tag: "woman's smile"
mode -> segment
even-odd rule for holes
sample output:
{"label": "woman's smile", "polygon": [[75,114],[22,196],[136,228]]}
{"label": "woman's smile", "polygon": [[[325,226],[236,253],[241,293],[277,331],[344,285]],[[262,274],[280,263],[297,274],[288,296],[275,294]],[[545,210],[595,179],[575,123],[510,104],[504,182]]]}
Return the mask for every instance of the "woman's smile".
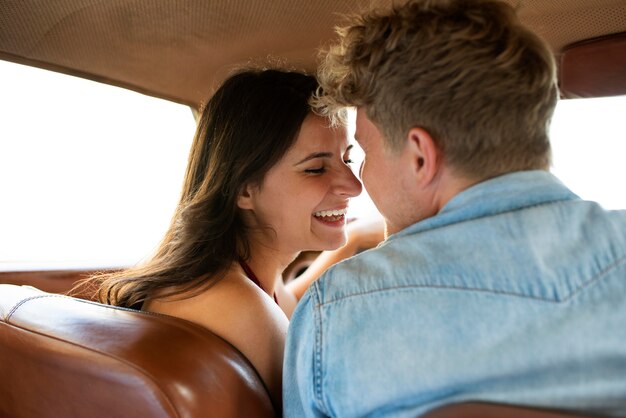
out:
{"label": "woman's smile", "polygon": [[345,207],[340,209],[326,210],[315,212],[313,215],[314,219],[326,225],[336,227],[343,227],[345,224],[345,216],[347,212],[347,207]]}

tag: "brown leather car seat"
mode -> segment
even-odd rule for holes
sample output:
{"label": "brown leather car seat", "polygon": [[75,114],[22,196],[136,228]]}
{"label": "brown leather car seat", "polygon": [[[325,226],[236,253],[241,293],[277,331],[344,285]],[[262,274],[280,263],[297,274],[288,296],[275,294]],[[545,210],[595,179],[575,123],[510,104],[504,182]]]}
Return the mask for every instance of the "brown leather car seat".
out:
{"label": "brown leather car seat", "polygon": [[0,417],[28,417],[151,417],[271,417],[275,415],[268,393],[256,372],[244,356],[228,343],[202,327],[176,318],[108,306],[75,298],[43,292],[32,287],[0,284]]}

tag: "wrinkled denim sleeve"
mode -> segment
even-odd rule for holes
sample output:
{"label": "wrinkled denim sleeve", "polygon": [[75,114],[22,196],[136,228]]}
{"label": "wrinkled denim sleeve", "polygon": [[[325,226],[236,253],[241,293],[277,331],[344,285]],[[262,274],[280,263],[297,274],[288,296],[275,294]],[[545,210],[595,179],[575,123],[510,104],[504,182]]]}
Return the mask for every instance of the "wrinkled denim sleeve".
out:
{"label": "wrinkled denim sleeve", "polygon": [[316,284],[314,283],[300,301],[291,319],[286,345],[283,375],[283,405],[285,417],[324,417],[329,416],[321,410],[318,398],[321,394],[320,348],[319,309]]}

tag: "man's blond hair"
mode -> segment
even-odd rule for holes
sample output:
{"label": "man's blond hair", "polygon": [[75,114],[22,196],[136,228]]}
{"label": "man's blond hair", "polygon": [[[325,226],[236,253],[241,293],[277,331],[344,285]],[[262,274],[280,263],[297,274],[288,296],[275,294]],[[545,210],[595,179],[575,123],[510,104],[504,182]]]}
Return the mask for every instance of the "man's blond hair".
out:
{"label": "man's blond hair", "polygon": [[547,131],[557,99],[556,68],[551,51],[541,39],[519,23],[514,9],[506,3],[494,0],[414,0],[385,12],[376,12],[350,18],[347,26],[337,29],[341,41],[326,52],[318,74],[321,86],[317,104],[331,114],[337,109],[348,106],[362,107],[381,130],[390,149],[400,149],[411,127],[422,127],[432,135],[447,164],[465,174],[480,178],[487,178],[513,171],[548,168],[550,163],[550,148]]}

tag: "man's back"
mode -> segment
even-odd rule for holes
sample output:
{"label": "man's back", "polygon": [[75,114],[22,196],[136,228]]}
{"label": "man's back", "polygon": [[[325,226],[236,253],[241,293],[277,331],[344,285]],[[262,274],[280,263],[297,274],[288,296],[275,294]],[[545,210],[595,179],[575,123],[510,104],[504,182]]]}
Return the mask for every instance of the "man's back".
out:
{"label": "man's back", "polygon": [[549,174],[538,170],[502,176],[470,188],[453,198],[437,216],[424,220],[391,237],[384,245],[338,265],[312,286],[293,317],[288,343],[285,373],[285,409],[287,416],[323,414],[337,416],[415,416],[441,404],[467,400],[485,400],[597,411],[626,417],[626,212],[607,212],[594,203],[581,201]]}

